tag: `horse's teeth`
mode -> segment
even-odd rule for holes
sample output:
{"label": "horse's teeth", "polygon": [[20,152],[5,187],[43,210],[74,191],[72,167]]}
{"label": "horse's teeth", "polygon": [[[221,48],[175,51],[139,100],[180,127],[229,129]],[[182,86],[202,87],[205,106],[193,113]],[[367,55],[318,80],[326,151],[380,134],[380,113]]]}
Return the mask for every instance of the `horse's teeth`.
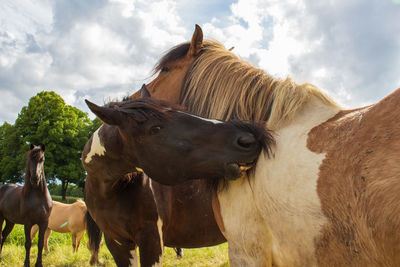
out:
{"label": "horse's teeth", "polygon": [[240,166],[240,170],[243,171],[245,171],[251,168],[251,166]]}

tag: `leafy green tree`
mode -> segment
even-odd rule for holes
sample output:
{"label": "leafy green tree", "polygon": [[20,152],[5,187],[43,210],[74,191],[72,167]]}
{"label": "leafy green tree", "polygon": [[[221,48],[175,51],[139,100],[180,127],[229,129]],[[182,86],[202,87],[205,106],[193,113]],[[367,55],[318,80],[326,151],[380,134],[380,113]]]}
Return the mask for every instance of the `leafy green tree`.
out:
{"label": "leafy green tree", "polygon": [[91,125],[89,130],[90,134],[90,135],[98,129],[103,123],[101,120],[96,117],[93,121],[92,119],[92,125]]}
{"label": "leafy green tree", "polygon": [[9,123],[5,122],[0,128],[0,178],[2,183],[7,183],[11,182],[13,183],[22,181],[24,172],[25,164],[25,153],[21,153],[22,141],[18,135],[15,127]]}
{"label": "leafy green tree", "polygon": [[45,171],[46,175],[49,180],[57,178],[62,182],[62,198],[65,200],[67,190],[69,183],[81,184],[85,177],[85,173],[82,167],[81,160],[81,153],[84,145],[90,136],[93,125],[87,114],[74,107],[65,104],[64,100],[54,92],[42,91],[30,99],[28,106],[23,107],[16,121],[15,125],[18,134],[24,143],[30,143],[37,144],[44,143],[46,146],[46,154]]}

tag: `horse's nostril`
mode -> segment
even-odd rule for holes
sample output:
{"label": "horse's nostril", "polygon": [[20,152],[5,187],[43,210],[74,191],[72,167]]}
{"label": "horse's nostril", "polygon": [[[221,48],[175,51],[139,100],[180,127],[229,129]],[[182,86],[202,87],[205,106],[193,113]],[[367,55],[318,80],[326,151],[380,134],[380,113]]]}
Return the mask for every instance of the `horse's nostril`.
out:
{"label": "horse's nostril", "polygon": [[249,148],[253,147],[253,145],[257,142],[254,136],[250,134],[246,134],[248,135],[243,135],[239,136],[236,143],[241,148],[249,149]]}

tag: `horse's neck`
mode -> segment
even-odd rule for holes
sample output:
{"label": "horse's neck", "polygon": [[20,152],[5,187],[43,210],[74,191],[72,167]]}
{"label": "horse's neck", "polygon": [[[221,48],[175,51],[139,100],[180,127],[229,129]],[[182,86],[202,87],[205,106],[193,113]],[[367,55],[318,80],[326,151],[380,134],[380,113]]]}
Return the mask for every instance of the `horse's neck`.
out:
{"label": "horse's neck", "polygon": [[43,194],[47,192],[47,190],[48,192],[46,179],[42,178],[40,182],[38,187],[33,186],[30,181],[30,176],[26,175],[25,178],[25,182],[23,187],[26,194],[27,193],[34,192],[36,193]]}
{"label": "horse's neck", "polygon": [[124,146],[121,137],[117,128],[104,124],[92,135],[90,145],[84,149],[88,151],[84,153],[83,160],[83,164],[91,179],[95,178],[97,183],[113,184],[117,181],[125,176],[126,174],[135,170],[135,164],[129,160],[130,158],[124,151]]}
{"label": "horse's neck", "polygon": [[326,222],[323,214],[319,197],[316,190],[321,162],[325,159],[325,154],[315,153],[309,149],[309,134],[312,129],[336,115],[340,110],[323,103],[317,99],[312,99],[309,103],[305,104],[291,122],[276,131],[276,139],[277,143],[274,158],[266,158],[261,154],[256,170],[253,188],[256,203],[260,205],[261,213],[268,217],[268,225],[273,236],[278,240],[277,247],[283,251],[291,252],[284,254],[290,266],[297,265],[291,260],[298,259],[298,255],[304,255],[304,262],[314,262],[313,249],[314,241],[320,230],[320,226]]}
{"label": "horse's neck", "polygon": [[289,121],[288,124],[283,124],[281,128],[275,130],[279,131],[284,131],[288,128],[292,129],[291,131],[295,132],[297,131],[307,133],[313,128],[318,125],[324,122],[335,115],[340,111],[339,107],[336,107],[329,104],[325,103],[318,98],[312,96],[308,102],[304,104],[302,108],[297,111],[295,116],[294,116],[293,120]]}

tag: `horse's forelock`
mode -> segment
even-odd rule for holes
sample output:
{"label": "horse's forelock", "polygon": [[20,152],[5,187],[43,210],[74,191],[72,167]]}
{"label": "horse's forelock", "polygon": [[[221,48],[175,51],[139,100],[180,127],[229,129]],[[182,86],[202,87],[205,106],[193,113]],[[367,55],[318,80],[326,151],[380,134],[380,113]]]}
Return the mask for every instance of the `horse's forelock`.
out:
{"label": "horse's forelock", "polygon": [[173,62],[184,57],[187,53],[190,47],[190,42],[186,42],[175,46],[166,52],[165,54],[159,61],[154,68],[154,73],[156,73],[162,69],[167,63],[172,62]]}
{"label": "horse's forelock", "polygon": [[167,120],[171,118],[170,110],[181,110],[182,108],[177,105],[173,105],[165,101],[155,99],[151,98],[142,98],[134,100],[130,100],[117,103],[113,103],[113,108],[117,110],[127,114],[131,114],[134,120],[139,122],[143,122],[152,118],[155,118],[161,120]]}
{"label": "horse's forelock", "polygon": [[28,152],[27,156],[28,160],[33,160],[38,161],[40,159],[41,153],[42,151],[40,147],[36,147],[34,148]]}

